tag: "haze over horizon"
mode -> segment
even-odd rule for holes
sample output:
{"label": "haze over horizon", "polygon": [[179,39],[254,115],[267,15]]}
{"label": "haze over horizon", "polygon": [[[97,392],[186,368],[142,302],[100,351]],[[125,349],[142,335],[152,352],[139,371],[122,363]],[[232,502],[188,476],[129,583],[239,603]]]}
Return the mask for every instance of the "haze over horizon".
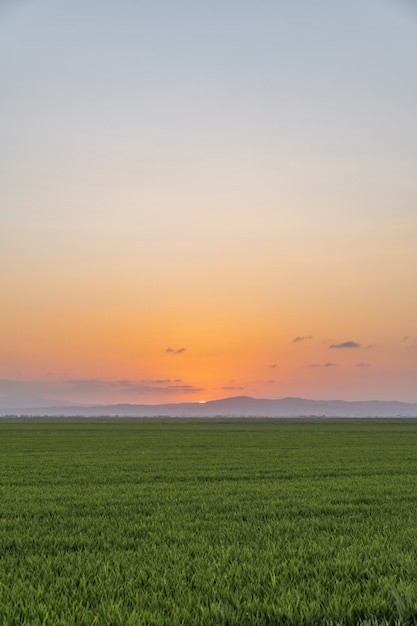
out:
{"label": "haze over horizon", "polygon": [[417,80],[417,13],[408,2],[365,0],[286,3],[210,2],[133,1],[5,2],[0,9],[1,108],[0,125],[0,291],[0,407],[40,405],[44,402],[153,404],[217,399],[235,395],[275,398],[294,396],[317,399],[417,401]]}

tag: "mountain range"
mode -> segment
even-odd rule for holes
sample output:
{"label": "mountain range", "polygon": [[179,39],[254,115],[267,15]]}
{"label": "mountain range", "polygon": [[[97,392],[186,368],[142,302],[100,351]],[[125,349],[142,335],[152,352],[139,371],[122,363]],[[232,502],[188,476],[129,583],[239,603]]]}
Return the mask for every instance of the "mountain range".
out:
{"label": "mountain range", "polygon": [[331,400],[312,400],[294,397],[289,397],[278,399],[258,399],[246,396],[239,396],[204,402],[190,402],[153,405],[139,404],[85,405],[72,404],[29,408],[14,408],[0,409],[0,417],[9,416],[20,416],[105,417],[246,417],[266,417],[270,418],[301,417],[417,417],[417,403],[408,403],[397,401],[353,401]]}

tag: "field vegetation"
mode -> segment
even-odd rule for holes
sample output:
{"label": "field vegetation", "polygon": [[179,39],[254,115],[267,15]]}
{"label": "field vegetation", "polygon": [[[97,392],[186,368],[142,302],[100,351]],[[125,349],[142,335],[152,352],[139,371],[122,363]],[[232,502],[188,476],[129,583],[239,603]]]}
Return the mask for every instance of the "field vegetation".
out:
{"label": "field vegetation", "polygon": [[115,625],[259,625],[274,624],[406,625],[417,624],[417,420],[231,420],[1,419],[0,424],[0,623],[4,626]]}

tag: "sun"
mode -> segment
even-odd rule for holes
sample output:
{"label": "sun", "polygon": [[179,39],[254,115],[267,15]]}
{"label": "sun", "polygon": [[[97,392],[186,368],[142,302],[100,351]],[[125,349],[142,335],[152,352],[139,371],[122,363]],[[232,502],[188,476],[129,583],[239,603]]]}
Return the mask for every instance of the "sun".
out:
{"label": "sun", "polygon": [[202,404],[206,403],[206,401],[204,400],[200,400],[199,403]]}

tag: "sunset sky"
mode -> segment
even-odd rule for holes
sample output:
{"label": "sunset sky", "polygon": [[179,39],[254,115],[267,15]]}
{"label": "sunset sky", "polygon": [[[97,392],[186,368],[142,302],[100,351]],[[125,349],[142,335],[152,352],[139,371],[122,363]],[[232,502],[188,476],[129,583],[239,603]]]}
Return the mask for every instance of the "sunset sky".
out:
{"label": "sunset sky", "polygon": [[63,402],[98,403],[106,402],[152,403],[208,400],[236,395],[272,398],[299,396],[316,399],[393,399],[417,402],[417,8],[405,0],[298,1],[199,0],[9,0],[0,5],[0,404],[1,408]]}

